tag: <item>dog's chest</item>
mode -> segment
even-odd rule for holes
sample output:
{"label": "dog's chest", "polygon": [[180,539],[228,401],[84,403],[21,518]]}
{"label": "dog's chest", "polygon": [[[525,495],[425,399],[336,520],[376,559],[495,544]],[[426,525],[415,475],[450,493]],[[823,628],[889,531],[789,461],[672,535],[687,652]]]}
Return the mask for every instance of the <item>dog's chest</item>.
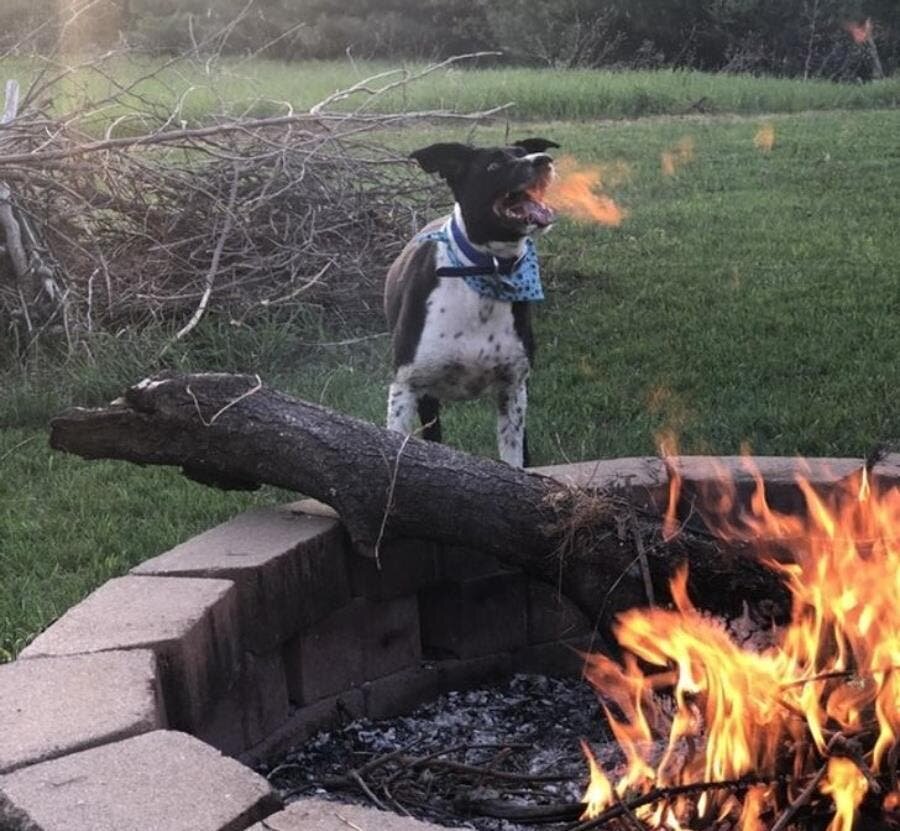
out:
{"label": "dog's chest", "polygon": [[413,363],[407,367],[410,383],[419,390],[447,399],[464,399],[476,397],[493,387],[504,387],[520,383],[528,376],[529,362],[524,346],[516,331],[512,304],[483,297],[471,289],[460,278],[441,278],[426,302],[424,325]]}

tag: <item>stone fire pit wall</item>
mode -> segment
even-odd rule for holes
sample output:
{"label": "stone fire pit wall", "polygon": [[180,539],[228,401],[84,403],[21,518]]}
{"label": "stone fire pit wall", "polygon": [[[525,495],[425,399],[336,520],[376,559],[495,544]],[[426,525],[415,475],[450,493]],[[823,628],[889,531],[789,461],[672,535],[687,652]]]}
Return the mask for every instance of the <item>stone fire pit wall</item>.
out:
{"label": "stone fire pit wall", "polygon": [[[380,565],[353,552],[336,516],[327,507],[311,500],[244,513],[107,582],[39,635],[14,662],[0,667],[0,828],[82,831],[172,829],[241,831],[281,808],[266,780],[247,768],[301,743],[318,731],[360,716],[376,718],[396,716],[446,691],[471,687],[518,672],[572,673],[581,670],[577,649],[590,648],[590,626],[580,613],[551,589],[481,553],[410,539],[384,545]],[[664,505],[667,476],[660,460],[648,458],[571,464],[540,471],[579,486],[627,489],[649,505]],[[761,458],[759,465],[778,503],[795,504],[794,460]],[[813,465],[812,479],[823,486],[859,467],[858,460],[833,460]],[[688,489],[711,474],[706,460],[685,458],[681,464]],[[724,460],[743,484],[749,480],[737,459]]]}

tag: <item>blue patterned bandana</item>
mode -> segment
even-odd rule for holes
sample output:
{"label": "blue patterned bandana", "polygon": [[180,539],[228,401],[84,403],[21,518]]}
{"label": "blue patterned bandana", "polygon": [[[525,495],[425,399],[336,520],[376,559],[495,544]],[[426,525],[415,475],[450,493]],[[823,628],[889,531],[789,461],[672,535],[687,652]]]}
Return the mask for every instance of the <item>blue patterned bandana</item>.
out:
{"label": "blue patterned bandana", "polygon": [[437,276],[442,277],[461,277],[469,287],[483,297],[504,302],[541,301],[544,297],[540,279],[538,258],[532,238],[525,238],[523,254],[518,258],[498,258],[474,247],[456,221],[456,217],[452,215],[442,228],[419,235],[416,239],[438,242],[437,263]]}

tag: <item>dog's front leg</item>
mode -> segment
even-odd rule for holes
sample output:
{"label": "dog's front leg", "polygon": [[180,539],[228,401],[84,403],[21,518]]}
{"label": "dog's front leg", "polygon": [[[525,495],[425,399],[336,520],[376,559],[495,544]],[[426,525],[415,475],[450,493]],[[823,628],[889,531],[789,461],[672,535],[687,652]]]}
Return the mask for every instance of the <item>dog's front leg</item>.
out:
{"label": "dog's front leg", "polygon": [[498,399],[498,421],[497,425],[498,447],[501,460],[515,467],[524,467],[525,419],[527,404],[527,391],[526,382],[524,378],[516,384],[501,390]]}
{"label": "dog's front leg", "polygon": [[417,411],[417,397],[408,383],[396,380],[390,385],[387,410],[387,429],[407,435],[413,432],[415,419]]}

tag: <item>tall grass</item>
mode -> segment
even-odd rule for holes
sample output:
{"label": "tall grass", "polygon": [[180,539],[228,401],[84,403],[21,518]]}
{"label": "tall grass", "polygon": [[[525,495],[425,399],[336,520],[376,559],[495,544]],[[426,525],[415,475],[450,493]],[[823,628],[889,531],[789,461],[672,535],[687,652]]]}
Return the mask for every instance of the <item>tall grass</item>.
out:
{"label": "tall grass", "polygon": [[[647,71],[561,70],[493,67],[477,68],[458,65],[433,74],[408,87],[382,97],[372,107],[385,111],[444,109],[457,112],[482,110],[510,102],[510,119],[573,120],[617,119],[650,115],[679,115],[695,113],[786,113],[810,110],[885,108],[900,105],[900,77],[863,84],[854,84],[670,70]],[[133,93],[170,109],[178,105],[180,118],[190,122],[218,112],[267,114],[291,108],[302,111],[331,93],[376,73],[389,71],[399,65],[382,62],[336,62],[308,61],[293,63],[259,60],[224,59],[211,65],[181,61],[154,74],[162,62],[158,59],[119,59],[108,64],[105,71],[121,85],[152,75],[136,85]],[[98,72],[85,68],[72,73],[53,100],[58,112],[76,108],[89,98],[98,100],[115,91],[114,84]],[[98,114],[97,130],[124,114],[117,131],[139,131],[143,125],[137,116],[119,108],[107,108]],[[0,64],[0,76],[29,78],[35,67],[23,61]],[[362,102],[362,96],[338,106],[348,107]],[[422,64],[406,64],[408,70],[422,69]]]}

